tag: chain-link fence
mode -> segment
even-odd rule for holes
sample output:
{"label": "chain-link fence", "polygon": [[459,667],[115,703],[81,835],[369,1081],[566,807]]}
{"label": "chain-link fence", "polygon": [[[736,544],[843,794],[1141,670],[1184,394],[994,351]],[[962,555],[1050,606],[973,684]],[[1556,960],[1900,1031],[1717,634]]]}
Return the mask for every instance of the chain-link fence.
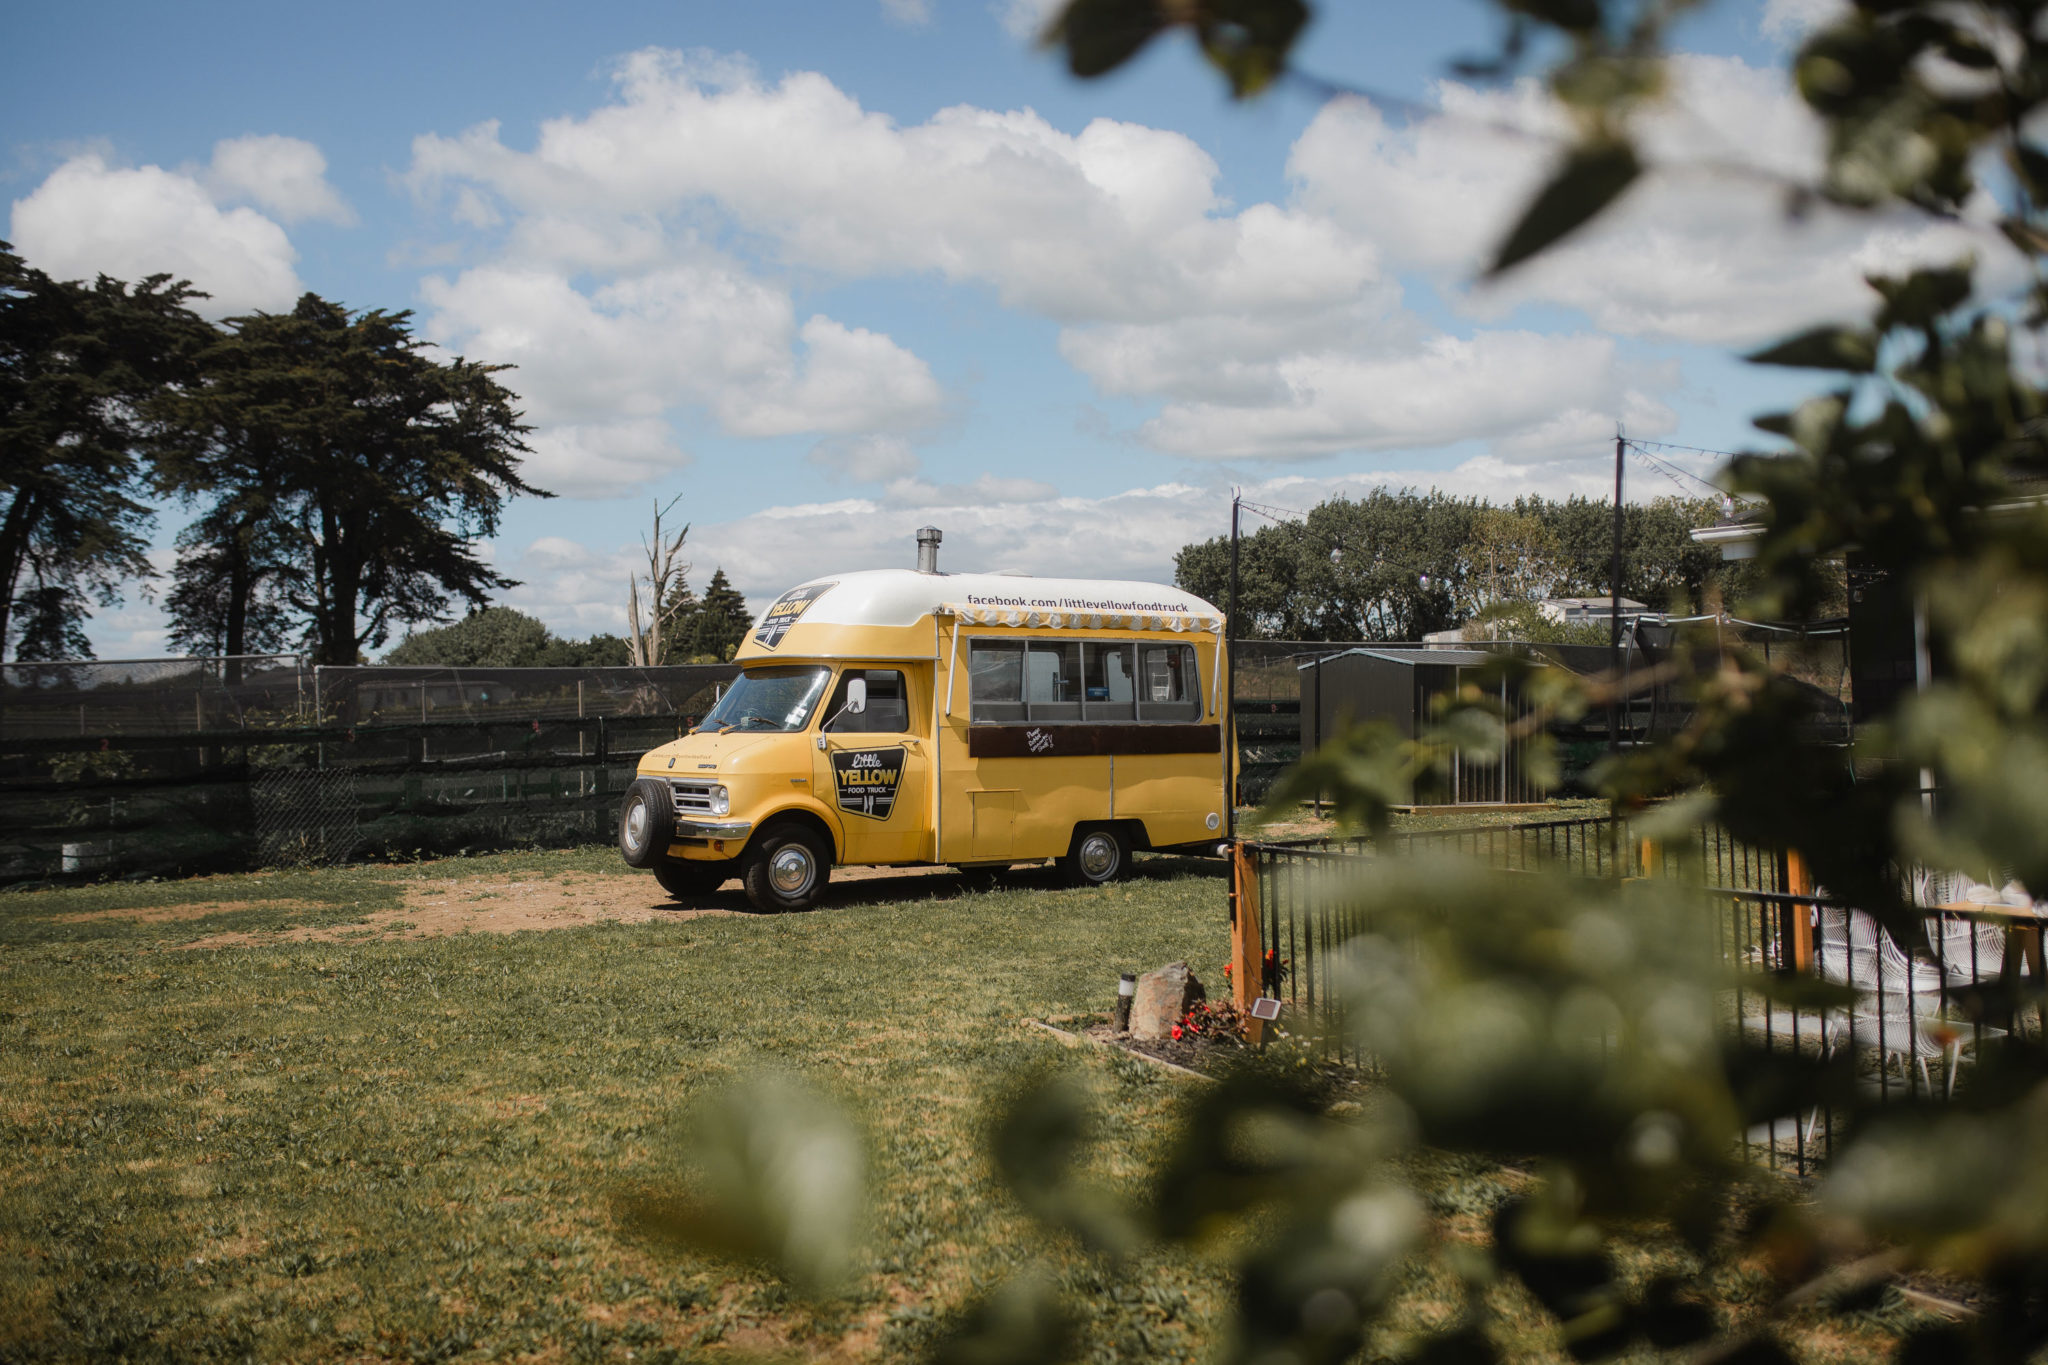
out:
{"label": "chain-link fence", "polygon": [[269,867],[327,866],[344,862],[363,842],[358,821],[358,799],[355,773],[345,768],[288,767],[258,771],[250,781],[253,824],[260,862]]}
{"label": "chain-link fence", "polygon": [[315,691],[322,713],[346,725],[425,723],[454,720],[545,719],[701,715],[738,670],[730,664],[641,667],[578,668],[324,667],[316,669]]}
{"label": "chain-link fence", "polygon": [[311,715],[316,676],[299,655],[254,655],[238,657],[0,664],[0,739],[179,734],[266,726]]}

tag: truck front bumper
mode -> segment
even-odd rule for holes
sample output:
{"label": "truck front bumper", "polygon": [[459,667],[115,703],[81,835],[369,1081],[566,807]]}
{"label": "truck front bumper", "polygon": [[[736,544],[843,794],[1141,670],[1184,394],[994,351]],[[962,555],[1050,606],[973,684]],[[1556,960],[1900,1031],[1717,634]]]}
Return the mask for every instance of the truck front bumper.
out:
{"label": "truck front bumper", "polygon": [[732,841],[747,839],[753,826],[751,821],[701,821],[678,818],[675,823],[675,836],[678,840],[695,838]]}

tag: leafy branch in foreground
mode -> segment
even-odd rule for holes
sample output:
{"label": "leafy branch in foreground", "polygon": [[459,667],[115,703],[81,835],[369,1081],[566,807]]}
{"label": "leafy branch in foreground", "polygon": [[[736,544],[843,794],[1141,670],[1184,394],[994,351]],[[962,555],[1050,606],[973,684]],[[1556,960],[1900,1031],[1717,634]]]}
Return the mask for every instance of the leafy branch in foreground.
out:
{"label": "leafy branch in foreground", "polygon": [[[1260,1076],[1236,1077],[1192,1102],[1146,1200],[1124,1209],[1077,1191],[1088,1126],[1074,1093],[1056,1082],[1027,1087],[997,1129],[999,1159],[1025,1207],[1090,1246],[1200,1245],[1228,1263],[1238,1292],[1228,1360],[1335,1362],[1364,1348],[1410,1360],[1491,1360],[1488,1287],[1515,1279],[1546,1307],[1574,1358],[1609,1357],[1639,1344],[1755,1362],[1788,1359],[1779,1326],[1919,1266],[1974,1278],[1983,1310],[1971,1323],[1924,1328],[1900,1343],[1901,1360],[2021,1362],[2048,1344],[2048,1048],[2016,1031],[1985,1043],[1953,1106],[1877,1105],[1858,1082],[1851,1051],[1758,1052],[1731,1005],[1736,986],[1774,1007],[1824,1016],[1844,1003],[1826,981],[1727,969],[1702,942],[1714,921],[1683,877],[1634,885],[1388,861],[1346,895],[1370,930],[1350,944],[1346,1029],[1385,1069],[1384,1097],[1368,1123],[1332,1122],[1311,1096]],[[1863,0],[1808,39],[1792,64],[1797,87],[1828,133],[1827,173],[1807,194],[1849,207],[1903,205],[1942,216],[1988,211],[2031,272],[2026,297],[1981,301],[1971,264],[1871,280],[1880,298],[1870,326],[1803,333],[1752,358],[1837,376],[1830,391],[1759,423],[1780,445],[1733,466],[1739,489],[1760,496],[1758,606],[1777,615],[1810,609],[1841,554],[1901,590],[1931,668],[1848,748],[1816,737],[1801,691],[1757,660],[1729,650],[1689,677],[1697,710],[1682,734],[1608,765],[1600,779],[1616,803],[1680,796],[1688,818],[1718,817],[1738,838],[1801,852],[1830,890],[1906,933],[1917,917],[1904,889],[1913,866],[2009,875],[2048,891],[2048,510],[2047,397],[2035,371],[2015,363],[2012,329],[2046,322],[2048,157],[2029,136],[2048,87],[2048,26],[2028,0],[1973,5]],[[1612,205],[1638,174],[1629,121],[1661,92],[1661,36],[1685,3],[1507,0],[1502,73],[1533,51],[1563,53],[1548,75],[1579,139],[1496,253],[1496,270],[1536,255]],[[1461,1250],[1469,1296],[1463,1317],[1399,1340],[1375,1336],[1428,1223],[1400,1168],[1427,1151],[1480,1152],[1533,1167],[1530,1191],[1493,1211],[1490,1242]],[[1115,68],[1165,29],[1189,25],[1207,50],[1255,54],[1227,73],[1239,94],[1266,86],[1292,50],[1286,0],[1075,0],[1051,32],[1084,74]],[[1051,1360],[1067,1342],[1058,1295],[1030,1276],[965,1308],[938,1353],[947,1360]],[[1850,1119],[1811,1202],[1795,1203],[1733,1155],[1746,1126],[1821,1105]],[[1361,824],[1379,823],[1404,771],[1435,760],[1424,746],[1379,736],[1327,757],[1312,773]],[[1509,719],[1462,697],[1425,742],[1483,758],[1504,743]],[[1665,1228],[1684,1251],[1647,1283],[1626,1276],[1611,1247],[1618,1228]],[[1735,1262],[1765,1267],[1772,1300],[1754,1309],[1717,1295],[1718,1273]],[[1529,677],[1553,710],[1597,704],[1596,688]],[[789,1216],[776,1212],[749,1248],[773,1250]],[[2001,987],[2004,1006],[2043,995],[2037,979]],[[765,1167],[738,1163],[730,1178],[753,1181]]]}

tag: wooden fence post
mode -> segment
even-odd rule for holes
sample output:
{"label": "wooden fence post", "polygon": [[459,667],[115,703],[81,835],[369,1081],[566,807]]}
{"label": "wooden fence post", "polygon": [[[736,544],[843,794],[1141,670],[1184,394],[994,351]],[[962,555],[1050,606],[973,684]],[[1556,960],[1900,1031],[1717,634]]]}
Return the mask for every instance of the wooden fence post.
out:
{"label": "wooden fence post", "polygon": [[1232,869],[1235,915],[1232,931],[1231,965],[1233,1002],[1246,1021],[1247,1040],[1255,1046],[1263,1042],[1265,1022],[1250,1017],[1250,1006],[1263,992],[1263,947],[1261,935],[1256,864],[1247,846],[1241,841],[1232,845]]}
{"label": "wooden fence post", "polygon": [[[1811,903],[1786,902],[1781,908],[1780,938],[1785,964],[1792,972],[1809,973],[1813,970],[1815,908]],[[1791,895],[1810,895],[1815,891],[1811,871],[1798,851],[1788,850],[1785,857],[1785,889]]]}
{"label": "wooden fence post", "polygon": [[1656,841],[1648,838],[1640,838],[1638,842],[1638,855],[1639,877],[1654,877],[1661,874],[1663,863],[1661,847]]}

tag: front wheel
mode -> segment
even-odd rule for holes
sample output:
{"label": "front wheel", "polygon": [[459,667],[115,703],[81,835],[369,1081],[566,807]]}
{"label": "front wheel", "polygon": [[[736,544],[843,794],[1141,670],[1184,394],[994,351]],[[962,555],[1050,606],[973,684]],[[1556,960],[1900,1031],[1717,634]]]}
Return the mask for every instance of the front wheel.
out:
{"label": "front wheel", "polygon": [[652,868],[663,862],[675,832],[675,815],[670,789],[658,779],[638,778],[627,789],[619,814],[618,845],[624,861],[635,868]]}
{"label": "front wheel", "polygon": [[1121,831],[1114,827],[1099,827],[1077,831],[1068,856],[1056,860],[1062,872],[1073,885],[1086,887],[1103,885],[1116,880],[1127,871],[1130,858],[1129,844]]}
{"label": "front wheel", "polygon": [[770,830],[750,849],[743,860],[742,883],[750,903],[760,912],[775,913],[806,910],[815,905],[828,881],[832,853],[819,836],[806,828],[794,825]]}
{"label": "front wheel", "polygon": [[696,899],[711,895],[733,875],[733,869],[729,862],[691,861],[666,859],[653,868],[655,879],[670,897],[680,900]]}

